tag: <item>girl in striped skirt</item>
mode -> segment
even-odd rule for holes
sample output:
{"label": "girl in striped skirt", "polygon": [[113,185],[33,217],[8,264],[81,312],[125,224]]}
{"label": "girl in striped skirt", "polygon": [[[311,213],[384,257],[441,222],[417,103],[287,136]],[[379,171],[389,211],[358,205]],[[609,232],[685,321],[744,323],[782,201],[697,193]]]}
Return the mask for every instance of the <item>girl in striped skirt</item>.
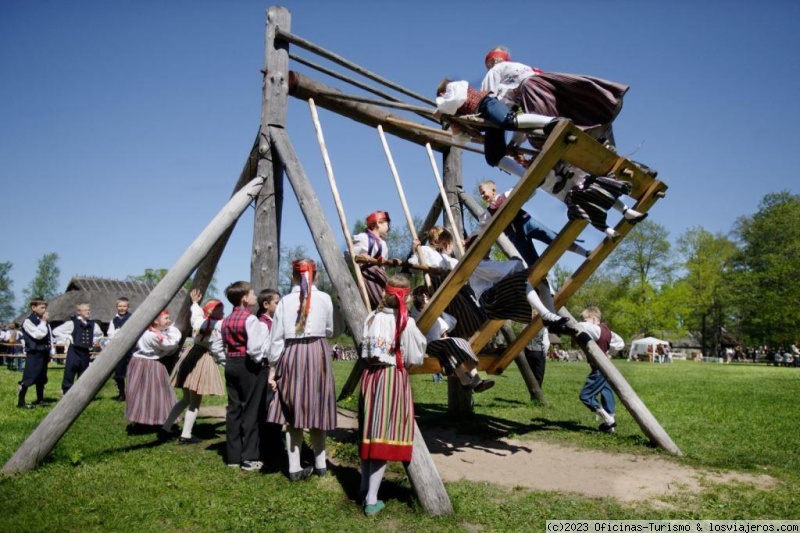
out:
{"label": "girl in striped skirt", "polygon": [[[316,265],[310,258],[293,261],[293,284],[291,292],[280,300],[275,311],[268,350],[269,370],[269,385],[274,393],[268,407],[267,422],[287,425],[287,450],[289,462],[289,479],[295,481],[308,478],[312,473],[321,476],[327,475],[326,458],[326,432],[336,428],[336,402],[331,350],[325,338],[336,337],[332,302],[329,295],[319,290],[313,284]],[[314,467],[301,468],[300,457],[304,429],[309,429],[315,460]]]}
{"label": "girl in striped skirt", "polygon": [[[195,288],[189,295],[192,300],[191,313],[191,325],[195,334],[193,346],[178,362],[171,376],[171,386],[183,389],[183,397],[173,408],[161,430],[168,433],[180,414],[186,409],[182,433],[178,440],[178,444],[194,444],[202,441],[191,434],[197,417],[200,404],[204,395],[224,396],[224,389],[216,361],[224,361],[224,351],[221,338],[221,321],[224,317],[224,307],[222,301],[211,299],[201,308],[199,304],[203,294]],[[216,346],[217,352],[212,356],[212,345]]]}
{"label": "girl in striped skirt", "polygon": [[169,312],[164,309],[138,340],[136,350],[132,357],[128,369],[125,417],[134,424],[157,426],[164,424],[171,410],[178,401],[170,383],[170,379],[166,369],[159,359],[173,354],[179,349],[181,334],[177,328],[171,325]]}
{"label": "girl in striped skirt", "polygon": [[361,489],[365,515],[376,515],[385,505],[376,497],[385,472],[387,461],[411,462],[414,434],[414,409],[407,369],[422,362],[426,346],[426,339],[416,326],[414,319],[408,316],[407,307],[410,302],[410,282],[405,276],[394,276],[388,279],[383,300],[376,310],[369,314],[364,324],[362,356],[368,363],[368,367],[362,375],[360,387],[359,414],[361,471]]}
{"label": "girl in striped skirt", "polygon": [[[444,312],[425,335],[427,342],[427,353],[439,360],[443,373],[448,376],[456,376],[464,387],[477,392],[482,392],[494,386],[494,380],[488,379],[481,379],[477,371],[479,361],[470,344],[466,339],[459,337],[451,337],[447,334],[454,329],[457,322],[456,318]],[[412,318],[417,318],[430,299],[431,290],[424,286],[414,288],[413,295],[414,310],[412,314]]]}
{"label": "girl in striped skirt", "polygon": [[[390,231],[390,218],[388,212],[382,211],[375,211],[366,217],[366,231],[353,236],[353,253],[357,256],[364,256],[375,259],[389,259],[388,245],[386,239]],[[384,267],[379,265],[373,265],[361,264],[360,266],[364,280],[371,308],[376,308],[381,301],[386,283],[386,273]]]}

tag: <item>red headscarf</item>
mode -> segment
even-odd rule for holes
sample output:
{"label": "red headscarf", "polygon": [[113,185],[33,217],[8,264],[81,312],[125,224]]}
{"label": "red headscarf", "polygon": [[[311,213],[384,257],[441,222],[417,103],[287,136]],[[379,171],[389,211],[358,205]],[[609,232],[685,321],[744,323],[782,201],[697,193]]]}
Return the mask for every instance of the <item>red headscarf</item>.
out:
{"label": "red headscarf", "polygon": [[224,304],[219,300],[212,299],[207,301],[205,305],[202,307],[206,321],[206,327],[204,333],[206,335],[211,332],[212,326],[212,321],[208,319],[213,311],[219,306],[221,306]]}
{"label": "red headscarf", "polygon": [[297,323],[300,323],[302,317],[307,317],[310,312],[311,306],[311,288],[313,283],[314,275],[316,271],[316,264],[311,260],[296,260],[292,262],[293,274],[300,274],[300,302],[298,310],[298,316]]}
{"label": "red headscarf", "polygon": [[384,211],[376,211],[367,216],[366,220],[367,226],[373,223],[377,223],[381,221],[386,220],[387,222],[391,222],[388,212]]}
{"label": "red headscarf", "polygon": [[403,365],[402,356],[400,346],[400,338],[402,333],[406,327],[408,320],[408,314],[406,306],[406,300],[411,291],[408,287],[398,287],[386,284],[385,293],[396,297],[399,303],[396,315],[396,327],[393,348],[396,359],[397,368],[402,369]]}
{"label": "red headscarf", "polygon": [[492,59],[499,58],[505,61],[509,61],[510,57],[509,53],[503,50],[493,49],[486,55],[485,60],[485,64],[489,62]]}

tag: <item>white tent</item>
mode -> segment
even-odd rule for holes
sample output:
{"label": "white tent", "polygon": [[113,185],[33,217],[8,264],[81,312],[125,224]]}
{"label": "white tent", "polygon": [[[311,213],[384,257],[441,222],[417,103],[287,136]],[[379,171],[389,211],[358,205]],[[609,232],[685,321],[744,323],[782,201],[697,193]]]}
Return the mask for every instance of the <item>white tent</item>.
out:
{"label": "white tent", "polygon": [[[640,339],[634,340],[631,342],[628,359],[629,361],[638,356],[639,360],[644,359],[654,362],[657,360],[663,362],[657,352],[658,346],[663,346],[665,353],[669,354],[669,342],[664,340],[658,339],[654,337],[648,337]],[[671,362],[671,358],[667,357],[667,361]]]}

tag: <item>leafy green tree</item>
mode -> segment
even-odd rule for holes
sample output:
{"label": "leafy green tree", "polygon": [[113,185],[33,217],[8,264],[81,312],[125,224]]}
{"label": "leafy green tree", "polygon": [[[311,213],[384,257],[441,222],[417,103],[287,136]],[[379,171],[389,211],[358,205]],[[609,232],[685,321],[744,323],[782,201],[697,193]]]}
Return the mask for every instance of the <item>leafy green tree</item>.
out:
{"label": "leafy green tree", "polygon": [[755,215],[742,217],[738,220],[734,231],[740,245],[740,252],[734,260],[734,274],[731,279],[736,304],[741,314],[741,329],[753,341],[774,344],[788,344],[796,338],[800,329],[800,314],[797,310],[800,291],[800,277],[797,273],[800,262],[800,196],[783,191],[767,194],[761,202]]}
{"label": "leafy green tree", "polygon": [[40,298],[49,301],[58,295],[58,289],[60,273],[60,269],[57,264],[59,256],[56,252],[46,254],[39,260],[36,275],[29,285],[23,291],[23,303],[20,312],[26,314],[29,310],[29,303],[31,299]]}
{"label": "leafy green tree", "polygon": [[12,289],[13,281],[9,275],[11,269],[13,265],[11,262],[4,262],[0,264],[0,322],[4,323],[10,321],[14,318],[14,304],[15,296]]}
{"label": "leafy green tree", "polygon": [[689,329],[701,332],[704,346],[709,339],[714,339],[714,352],[719,348],[719,333],[722,327],[731,327],[732,295],[729,282],[731,274],[732,262],[738,251],[736,244],[724,235],[714,234],[700,227],[689,229],[679,238],[678,248],[683,260],[683,267],[686,273],[682,280],[685,290],[681,294],[682,306],[689,311],[685,317],[687,321],[686,325]]}

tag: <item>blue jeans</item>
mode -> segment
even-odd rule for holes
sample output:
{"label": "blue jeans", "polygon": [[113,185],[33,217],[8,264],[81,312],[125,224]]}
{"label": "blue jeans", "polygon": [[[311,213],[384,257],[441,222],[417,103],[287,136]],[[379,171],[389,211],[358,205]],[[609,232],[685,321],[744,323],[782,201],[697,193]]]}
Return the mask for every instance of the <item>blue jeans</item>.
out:
{"label": "blue jeans", "polygon": [[522,257],[529,266],[533,265],[539,257],[539,256],[531,240],[535,239],[548,245],[554,241],[556,237],[556,233],[552,230],[548,228],[535,218],[524,211],[520,211],[515,219],[505,232],[511,241],[520,253]]}
{"label": "blue jeans", "polygon": [[[593,369],[588,376],[579,396],[582,403],[584,403],[590,410],[595,411],[602,406],[612,416],[615,412],[615,400],[613,392],[607,381],[599,369]],[[596,399],[599,394],[601,398],[601,402]]]}
{"label": "blue jeans", "polygon": [[487,96],[480,101],[478,108],[478,114],[484,119],[500,127],[502,129],[492,128],[487,128],[484,135],[484,153],[486,162],[491,166],[496,166],[502,158],[506,155],[507,151],[505,136],[505,130],[510,129],[515,129],[516,125],[513,119],[514,115],[506,105],[493,96]]}

